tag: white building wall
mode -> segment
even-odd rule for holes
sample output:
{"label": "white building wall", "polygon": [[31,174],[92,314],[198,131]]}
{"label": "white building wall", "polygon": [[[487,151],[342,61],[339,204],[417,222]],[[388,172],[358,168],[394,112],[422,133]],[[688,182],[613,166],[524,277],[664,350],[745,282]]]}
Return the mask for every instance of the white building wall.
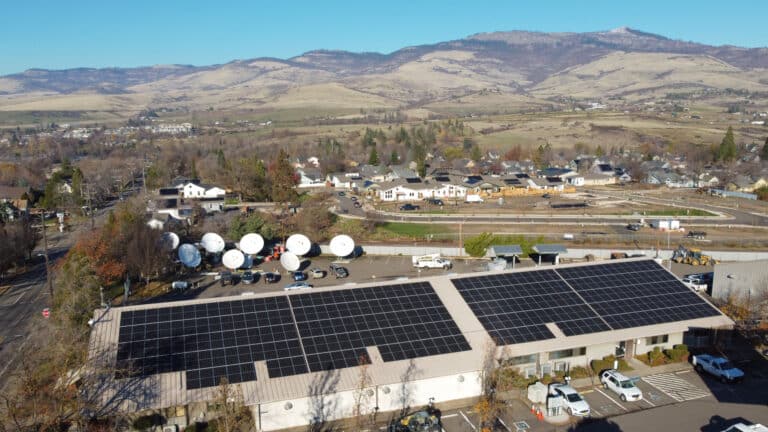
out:
{"label": "white building wall", "polygon": [[[373,387],[366,389],[367,395],[364,399],[365,405],[361,411],[365,414],[372,414],[378,400],[379,411],[383,412],[400,410],[404,407],[416,408],[427,405],[432,397],[436,403],[480,396],[481,390],[481,382],[478,371],[462,374]],[[263,431],[269,431],[293,427],[300,427],[308,425],[315,419],[326,421],[352,417],[355,409],[356,390],[351,390],[319,396],[287,401],[274,402],[253,407],[254,416]]]}
{"label": "white building wall", "polygon": [[668,342],[654,345],[651,345],[647,343],[649,337],[657,335],[650,335],[646,337],[635,340],[635,355],[644,354],[653,350],[657,346],[664,350],[668,349],[672,349],[674,345],[683,344],[683,333],[673,333],[668,335]]}

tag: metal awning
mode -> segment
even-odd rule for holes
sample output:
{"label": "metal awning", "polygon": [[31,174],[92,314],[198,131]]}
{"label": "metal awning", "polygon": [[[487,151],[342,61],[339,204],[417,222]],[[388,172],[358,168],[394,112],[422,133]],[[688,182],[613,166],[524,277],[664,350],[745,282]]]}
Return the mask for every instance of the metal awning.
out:
{"label": "metal awning", "polygon": [[493,258],[498,257],[512,257],[519,256],[523,254],[523,252],[520,245],[491,245],[489,256]]}
{"label": "metal awning", "polygon": [[538,244],[533,246],[533,251],[541,255],[555,255],[560,254],[567,253],[567,249],[564,245],[556,244]]}

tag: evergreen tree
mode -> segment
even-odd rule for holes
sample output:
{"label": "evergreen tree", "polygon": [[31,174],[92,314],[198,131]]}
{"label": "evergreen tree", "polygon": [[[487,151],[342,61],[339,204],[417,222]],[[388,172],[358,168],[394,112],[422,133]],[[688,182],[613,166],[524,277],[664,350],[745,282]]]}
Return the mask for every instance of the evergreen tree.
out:
{"label": "evergreen tree", "polygon": [[83,174],[81,170],[77,167],[73,169],[71,180],[72,192],[76,204],[82,205],[83,199]]}
{"label": "evergreen tree", "polygon": [[727,162],[734,160],[737,156],[737,150],[736,146],[733,131],[730,125],[718,149],[718,160],[722,161]]}
{"label": "evergreen tree", "polygon": [[598,145],[595,151],[595,155],[599,158],[603,157],[605,154],[605,152],[603,148],[599,145]]}
{"label": "evergreen tree", "polygon": [[482,153],[478,145],[473,145],[471,149],[470,156],[470,157],[474,162],[478,162],[480,161],[482,157]]}
{"label": "evergreen tree", "polygon": [[219,149],[216,154],[217,154],[217,166],[221,169],[225,169],[227,166],[227,162],[226,158],[222,149]]}
{"label": "evergreen tree", "polygon": [[768,161],[768,139],[767,137],[764,145],[762,148],[760,155],[760,159],[763,161]]}
{"label": "evergreen tree", "polygon": [[393,165],[397,164],[399,163],[400,159],[398,152],[395,150],[393,150],[390,155],[390,164]]}
{"label": "evergreen tree", "polygon": [[377,166],[380,162],[378,154],[375,146],[373,146],[370,153],[368,161],[368,164],[371,165]]}

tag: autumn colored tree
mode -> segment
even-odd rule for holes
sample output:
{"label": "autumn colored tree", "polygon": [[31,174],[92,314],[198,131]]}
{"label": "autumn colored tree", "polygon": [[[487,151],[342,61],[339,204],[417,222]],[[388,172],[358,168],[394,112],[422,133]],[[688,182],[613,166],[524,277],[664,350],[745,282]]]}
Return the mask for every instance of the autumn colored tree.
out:
{"label": "autumn colored tree", "polygon": [[272,163],[269,168],[269,178],[271,183],[270,192],[272,201],[282,204],[289,204],[296,201],[297,197],[295,187],[298,183],[298,177],[293,167],[290,163],[288,154],[281,148],[277,157]]}

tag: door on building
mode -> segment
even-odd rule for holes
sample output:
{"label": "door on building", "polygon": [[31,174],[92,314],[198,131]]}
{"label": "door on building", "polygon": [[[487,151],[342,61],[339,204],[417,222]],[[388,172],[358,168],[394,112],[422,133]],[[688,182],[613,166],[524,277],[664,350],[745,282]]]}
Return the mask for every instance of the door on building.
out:
{"label": "door on building", "polygon": [[635,351],[634,353],[635,347],[635,341],[634,339],[630,339],[625,342],[625,356],[628,358],[633,358],[635,355]]}

